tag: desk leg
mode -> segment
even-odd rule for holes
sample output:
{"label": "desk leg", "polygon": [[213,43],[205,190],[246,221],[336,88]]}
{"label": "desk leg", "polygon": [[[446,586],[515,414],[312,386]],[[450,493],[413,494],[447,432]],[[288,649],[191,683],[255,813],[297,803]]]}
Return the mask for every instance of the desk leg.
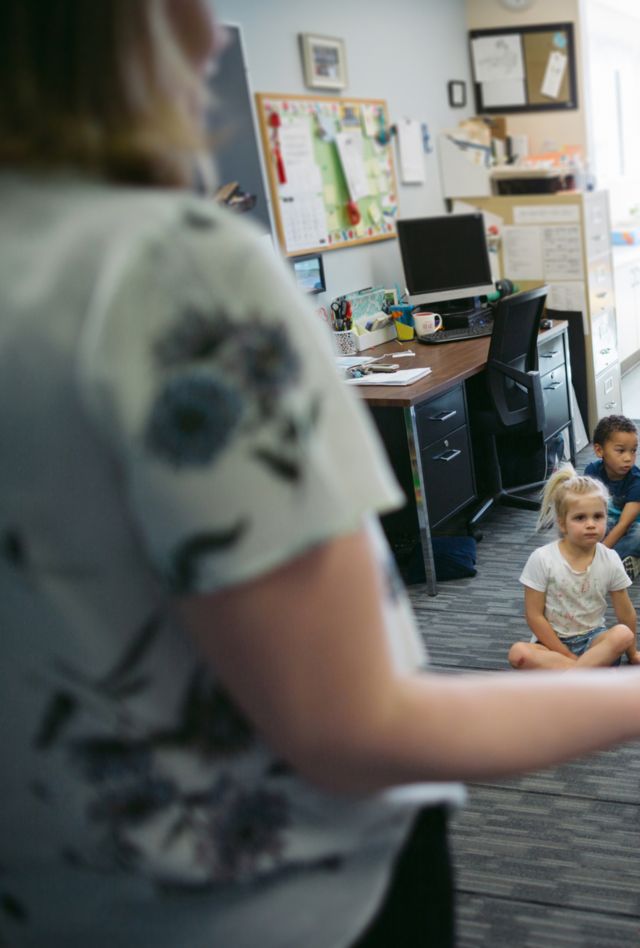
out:
{"label": "desk leg", "polygon": [[570,459],[573,466],[576,462],[576,451],[575,436],[573,419],[572,418],[568,426],[569,447],[570,455]]}
{"label": "desk leg", "polygon": [[431,539],[427,502],[420,454],[415,412],[413,407],[403,408],[404,420],[414,489],[421,547],[425,570],[425,579],[428,595],[437,595],[437,590],[435,564]]}

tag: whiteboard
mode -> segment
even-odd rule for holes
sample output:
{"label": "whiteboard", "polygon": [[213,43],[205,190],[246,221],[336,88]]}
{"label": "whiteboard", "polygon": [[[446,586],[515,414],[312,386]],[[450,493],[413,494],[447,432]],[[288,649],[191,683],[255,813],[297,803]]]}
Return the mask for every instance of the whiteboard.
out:
{"label": "whiteboard", "polygon": [[209,123],[209,129],[214,133],[214,157],[219,185],[236,180],[242,191],[256,195],[255,207],[245,214],[267,231],[271,231],[271,226],[265,181],[261,163],[253,104],[240,27],[232,24],[223,24],[230,40],[219,61],[217,71],[209,80],[209,85],[215,99],[215,105]]}

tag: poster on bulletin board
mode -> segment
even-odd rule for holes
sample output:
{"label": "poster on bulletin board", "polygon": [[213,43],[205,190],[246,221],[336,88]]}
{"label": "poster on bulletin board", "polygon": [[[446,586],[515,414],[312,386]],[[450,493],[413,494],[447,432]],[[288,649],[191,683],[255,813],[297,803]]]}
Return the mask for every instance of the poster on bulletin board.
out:
{"label": "poster on bulletin board", "polygon": [[386,103],[381,100],[353,99],[257,93],[256,99],[263,151],[268,174],[277,236],[283,251],[289,255],[331,250],[396,237],[397,195]]}

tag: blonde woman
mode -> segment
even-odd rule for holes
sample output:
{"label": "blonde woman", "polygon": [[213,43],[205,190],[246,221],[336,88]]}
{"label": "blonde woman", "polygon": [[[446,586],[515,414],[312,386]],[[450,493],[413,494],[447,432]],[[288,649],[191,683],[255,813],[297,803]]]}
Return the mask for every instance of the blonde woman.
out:
{"label": "blonde woman", "polygon": [[207,148],[198,120],[204,105],[201,74],[218,36],[202,0],[6,0],[0,6],[0,623],[3,651],[0,666],[0,855],[3,943],[54,948],[175,948],[441,946],[453,944],[451,885],[445,834],[446,810],[463,796],[455,780],[518,772],[640,736],[640,690],[635,672],[449,678],[430,673],[412,615],[373,515],[404,503],[365,413],[336,375],[326,333],[298,295],[286,267],[275,262],[246,224],[187,192],[196,158]]}

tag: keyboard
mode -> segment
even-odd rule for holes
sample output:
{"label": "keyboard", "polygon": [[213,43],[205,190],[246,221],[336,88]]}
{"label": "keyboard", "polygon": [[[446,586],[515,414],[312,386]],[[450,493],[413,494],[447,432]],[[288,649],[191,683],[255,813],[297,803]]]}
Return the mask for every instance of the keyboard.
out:
{"label": "keyboard", "polygon": [[429,335],[421,336],[416,337],[419,342],[426,344],[438,344],[466,340],[491,335],[493,328],[492,324],[485,324],[459,328],[449,329],[441,329]]}

